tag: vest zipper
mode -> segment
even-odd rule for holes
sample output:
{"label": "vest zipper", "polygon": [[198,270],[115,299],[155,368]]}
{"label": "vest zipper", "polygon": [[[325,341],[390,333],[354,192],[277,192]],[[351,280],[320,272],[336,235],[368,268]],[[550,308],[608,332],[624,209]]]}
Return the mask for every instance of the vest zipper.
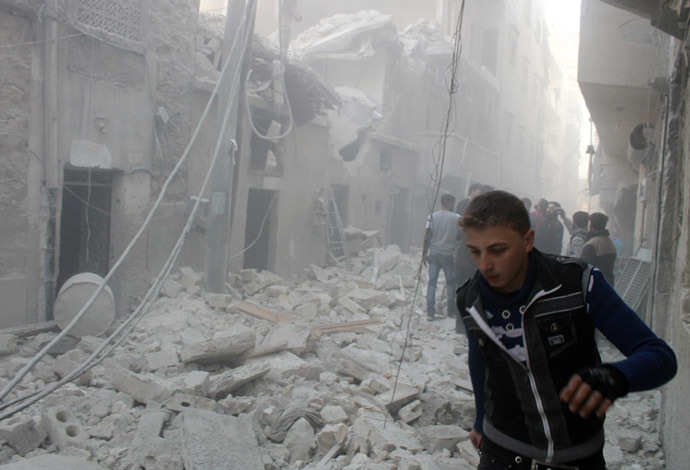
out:
{"label": "vest zipper", "polygon": [[554,455],[554,444],[548,420],[546,415],[541,397],[530,364],[530,357],[528,344],[526,336],[526,329],[524,325],[524,316],[531,305],[539,298],[554,292],[562,286],[560,285],[549,291],[540,291],[532,298],[526,307],[523,316],[522,330],[523,342],[525,350],[527,366],[527,373],[534,398],[542,423],[544,434],[547,440],[547,454],[545,462],[550,463]]}

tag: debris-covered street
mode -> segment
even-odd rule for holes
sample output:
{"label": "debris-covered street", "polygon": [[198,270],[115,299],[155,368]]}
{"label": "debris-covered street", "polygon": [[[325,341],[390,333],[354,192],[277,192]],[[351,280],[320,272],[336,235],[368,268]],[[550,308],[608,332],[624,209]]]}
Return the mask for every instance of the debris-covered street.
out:
{"label": "debris-covered street", "polygon": [[[0,469],[7,470],[46,468],[58,470],[91,469],[286,469],[453,470],[475,468],[479,458],[467,437],[474,418],[473,396],[467,370],[467,338],[454,332],[454,320],[446,318],[427,323],[422,306],[425,269],[415,298],[419,258],[401,254],[396,246],[368,249],[351,260],[351,267],[313,267],[292,279],[283,279],[267,271],[245,270],[232,278],[227,295],[204,295],[202,276],[183,266],[167,281],[159,299],[119,349],[102,363],[33,406],[0,423]],[[609,415],[605,453],[610,470],[666,468],[658,440],[659,392],[646,392],[619,400]],[[36,366],[16,390],[16,395],[28,394],[69,373],[104,340],[88,336],[79,339],[68,337]],[[0,338],[2,386],[56,334],[47,332],[24,337],[4,335]],[[613,359],[610,347],[602,345],[604,360]]]}

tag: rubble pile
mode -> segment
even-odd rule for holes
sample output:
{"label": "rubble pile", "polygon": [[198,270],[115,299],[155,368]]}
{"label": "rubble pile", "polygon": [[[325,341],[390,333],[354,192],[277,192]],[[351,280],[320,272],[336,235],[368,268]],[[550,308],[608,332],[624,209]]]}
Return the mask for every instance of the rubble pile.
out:
{"label": "rubble pile", "polygon": [[[468,438],[474,414],[473,397],[466,364],[466,337],[454,333],[454,320],[445,319],[430,323],[424,320],[424,273],[417,283],[418,260],[403,254],[394,246],[367,249],[347,267],[314,267],[291,281],[265,271],[245,270],[231,277],[226,294],[203,294],[202,276],[185,267],[166,282],[159,298],[125,342],[101,364],[29,408],[0,422],[0,469],[112,469],[211,470],[216,469],[433,470],[476,468],[478,457]],[[663,459],[657,437],[657,393],[644,393],[620,400],[610,414],[607,451],[610,469],[663,468]],[[96,349],[103,339],[85,337],[59,343],[27,376],[8,399],[33,392],[67,374]],[[0,335],[0,386],[4,386],[56,333],[42,333],[28,338]]]}

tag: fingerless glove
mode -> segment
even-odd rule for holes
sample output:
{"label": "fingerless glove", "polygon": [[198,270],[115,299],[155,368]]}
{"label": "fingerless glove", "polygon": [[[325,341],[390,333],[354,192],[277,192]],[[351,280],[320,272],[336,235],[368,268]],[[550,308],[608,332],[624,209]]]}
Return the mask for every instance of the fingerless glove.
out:
{"label": "fingerless glove", "polygon": [[616,399],[625,396],[628,390],[627,380],[624,374],[614,367],[607,365],[597,366],[599,367],[583,368],[576,372],[582,377],[583,381],[589,384],[593,390],[599,391],[604,397],[609,399],[613,402]]}

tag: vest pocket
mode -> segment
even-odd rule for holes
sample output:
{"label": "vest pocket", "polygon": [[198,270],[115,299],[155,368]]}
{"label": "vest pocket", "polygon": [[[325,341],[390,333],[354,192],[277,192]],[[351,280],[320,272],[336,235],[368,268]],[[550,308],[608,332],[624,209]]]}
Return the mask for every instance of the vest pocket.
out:
{"label": "vest pocket", "polygon": [[577,334],[572,317],[572,312],[559,312],[561,313],[546,314],[540,315],[535,317],[543,345],[548,354],[552,358],[561,354],[577,342]]}

